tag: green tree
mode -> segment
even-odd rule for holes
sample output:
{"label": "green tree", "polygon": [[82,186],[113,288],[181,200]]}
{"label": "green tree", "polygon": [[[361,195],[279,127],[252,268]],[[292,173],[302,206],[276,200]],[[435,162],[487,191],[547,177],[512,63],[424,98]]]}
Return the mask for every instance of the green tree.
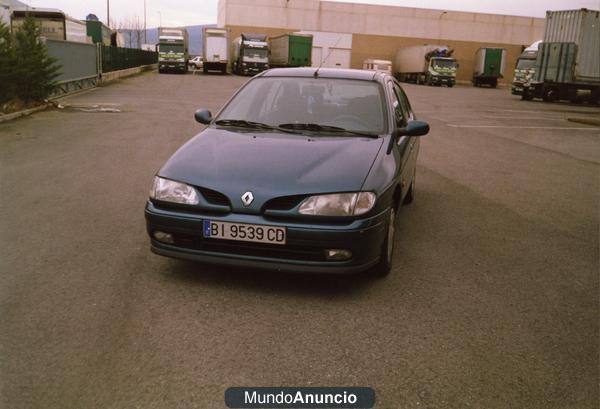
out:
{"label": "green tree", "polygon": [[40,101],[46,98],[53,90],[56,86],[55,79],[59,75],[60,65],[57,64],[57,60],[48,55],[47,46],[39,37],[39,29],[35,21],[31,16],[27,16],[23,24],[14,36],[14,42],[16,58],[16,64],[19,70],[19,74],[16,80],[16,95],[22,100],[26,102],[33,101]]}
{"label": "green tree", "polygon": [[12,99],[15,97],[16,85],[16,79],[19,71],[16,68],[16,55],[9,29],[7,25],[1,22],[0,23],[0,103],[3,103]]}

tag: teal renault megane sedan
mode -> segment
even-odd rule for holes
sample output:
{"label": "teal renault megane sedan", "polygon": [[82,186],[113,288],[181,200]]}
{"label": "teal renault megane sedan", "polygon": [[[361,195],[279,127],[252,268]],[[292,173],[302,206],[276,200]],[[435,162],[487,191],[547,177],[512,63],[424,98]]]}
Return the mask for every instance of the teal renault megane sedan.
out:
{"label": "teal renault megane sedan", "polygon": [[412,202],[415,192],[415,173],[420,137],[430,131],[427,123],[416,120],[407,97],[393,77],[381,72],[343,69],[287,68],[266,70],[243,85],[215,117],[206,108],[195,112],[196,121],[209,126],[181,147],[156,174],[145,209],[145,214],[152,252],[160,255],[232,266],[242,266],[305,272],[348,273],[368,270],[379,277],[389,273],[393,259],[396,217],[400,205]]}

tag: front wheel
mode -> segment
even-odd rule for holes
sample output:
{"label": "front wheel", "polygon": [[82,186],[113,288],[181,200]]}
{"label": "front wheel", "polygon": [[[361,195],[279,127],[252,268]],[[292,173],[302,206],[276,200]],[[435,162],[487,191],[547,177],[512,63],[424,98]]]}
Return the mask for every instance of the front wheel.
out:
{"label": "front wheel", "polygon": [[377,265],[371,270],[371,274],[375,277],[385,277],[390,273],[392,265],[395,237],[395,220],[396,210],[392,207],[389,212],[386,232],[386,236],[381,248],[380,259]]}

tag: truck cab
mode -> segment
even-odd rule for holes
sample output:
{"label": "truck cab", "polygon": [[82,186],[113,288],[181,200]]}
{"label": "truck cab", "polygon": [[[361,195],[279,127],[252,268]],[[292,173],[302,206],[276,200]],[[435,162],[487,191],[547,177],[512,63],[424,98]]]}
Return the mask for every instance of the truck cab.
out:
{"label": "truck cab", "polygon": [[234,51],[232,66],[233,72],[239,75],[255,75],[269,68],[269,48],[266,34],[249,34],[243,33],[240,37],[236,38],[233,43]]}
{"label": "truck cab", "polygon": [[157,46],[158,56],[158,70],[160,74],[167,71],[176,71],[186,73],[188,69],[188,61],[189,57],[188,48],[188,39],[187,30],[182,28],[159,28],[159,42]]}
{"label": "truck cab", "polygon": [[535,73],[535,66],[538,52],[538,48],[540,41],[539,41],[526,48],[518,58],[515,66],[511,91],[512,95],[522,95],[524,84],[529,82],[533,77]]}
{"label": "truck cab", "polygon": [[458,66],[457,62],[454,58],[448,57],[430,57],[428,65],[425,80],[425,84],[430,85],[444,85],[451,87],[455,84],[456,78],[456,73]]}

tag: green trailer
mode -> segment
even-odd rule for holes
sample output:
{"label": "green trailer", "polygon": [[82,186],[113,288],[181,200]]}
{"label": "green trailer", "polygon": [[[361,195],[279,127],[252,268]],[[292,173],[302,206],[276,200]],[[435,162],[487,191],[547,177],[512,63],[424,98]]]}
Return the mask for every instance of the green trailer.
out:
{"label": "green trailer", "polygon": [[93,20],[86,20],[86,24],[87,36],[91,36],[93,43],[100,43],[107,46],[111,46],[111,29],[99,21]]}
{"label": "green trailer", "polygon": [[310,34],[285,34],[280,36],[269,38],[270,48],[269,65],[272,67],[290,67],[311,66],[311,60],[313,36]]}
{"label": "green trailer", "polygon": [[475,58],[475,68],[472,81],[476,87],[486,84],[494,88],[496,88],[499,79],[504,77],[504,72],[506,57],[506,50],[502,48],[489,48],[481,48],[477,50]]}

